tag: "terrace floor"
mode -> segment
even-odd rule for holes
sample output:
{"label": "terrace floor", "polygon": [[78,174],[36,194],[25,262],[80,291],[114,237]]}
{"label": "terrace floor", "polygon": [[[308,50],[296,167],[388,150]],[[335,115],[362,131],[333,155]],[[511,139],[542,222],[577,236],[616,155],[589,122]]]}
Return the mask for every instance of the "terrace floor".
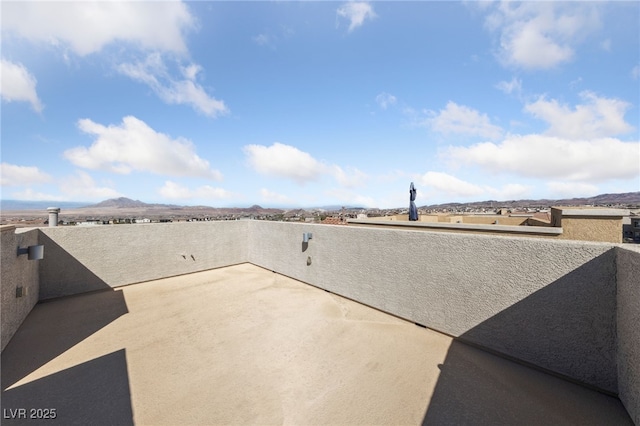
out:
{"label": "terrace floor", "polygon": [[37,424],[34,420],[14,419],[24,407],[27,416],[47,414],[29,409],[55,409],[55,418],[42,424],[195,425],[224,424],[412,424],[492,424],[616,425],[633,424],[619,400],[512,362],[458,342],[449,337],[253,265],[243,264],[37,304],[2,354],[2,424]]}

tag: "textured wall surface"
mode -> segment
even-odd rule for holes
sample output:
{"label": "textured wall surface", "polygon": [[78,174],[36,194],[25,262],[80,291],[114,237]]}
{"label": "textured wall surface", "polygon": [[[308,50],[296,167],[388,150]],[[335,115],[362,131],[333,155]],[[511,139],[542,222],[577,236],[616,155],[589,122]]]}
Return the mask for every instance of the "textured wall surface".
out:
{"label": "textured wall surface", "polygon": [[640,425],[640,250],[631,250],[619,247],[617,251],[618,308],[617,312],[618,324],[618,358],[619,396],[636,425]]}
{"label": "textured wall surface", "polygon": [[111,225],[107,226],[40,228],[40,238],[47,254],[40,264],[40,299],[45,299],[84,292],[199,271],[246,262],[247,254],[247,233],[248,223],[244,221],[226,222],[199,222],[156,224]]}
{"label": "textured wall surface", "polygon": [[[361,227],[281,223],[253,221],[250,225],[248,250],[250,262],[325,289],[407,319],[612,392],[617,392],[615,252],[609,244],[577,242]],[[302,232],[313,232],[313,237],[306,247],[302,242]]]}
{"label": "textured wall surface", "polygon": [[519,237],[557,239],[562,233],[562,228],[557,228],[545,226],[524,226],[497,224],[484,224],[445,222],[435,221],[437,222],[420,221],[414,222],[394,220],[384,220],[378,221],[376,217],[371,219],[349,219],[347,223],[351,226],[370,227],[403,230],[420,230],[432,232],[458,233],[471,234]]}
{"label": "textured wall surface", "polygon": [[462,223],[479,224],[492,224],[496,221],[500,224],[507,225],[521,226],[529,218],[525,217],[493,215],[481,216],[470,215],[468,216],[462,216]]}
{"label": "textured wall surface", "polygon": [[[1,237],[0,245],[1,249],[0,268],[1,309],[0,313],[1,319],[1,350],[3,350],[38,300],[39,281],[38,272],[38,263],[42,261],[29,260],[27,255],[17,255],[18,247],[23,248],[38,244],[38,237],[37,230],[24,231],[18,231],[12,226],[3,226],[0,231]],[[26,294],[22,297],[16,297],[16,287],[21,287]]]}
{"label": "textured wall surface", "polygon": [[[622,377],[620,395],[637,422],[640,345],[638,330],[638,253],[614,247],[610,244],[379,228],[256,221],[235,221],[109,226],[44,228],[21,235],[24,245],[38,243],[45,245],[45,259],[38,262],[24,260],[28,274],[13,272],[23,260],[8,262],[12,238],[19,238],[11,232],[2,232],[3,334],[5,327],[5,284],[13,274],[32,277],[26,280],[38,286],[38,266],[41,299],[45,299],[247,262],[255,264],[465,340],[612,392],[618,392],[618,376]],[[309,243],[303,243],[303,232],[314,233]],[[617,294],[616,277],[621,283]]]}
{"label": "textured wall surface", "polygon": [[594,241],[616,243],[621,243],[623,234],[622,229],[622,218],[580,217],[566,217],[562,216],[562,223],[563,233],[559,238],[564,239]]}

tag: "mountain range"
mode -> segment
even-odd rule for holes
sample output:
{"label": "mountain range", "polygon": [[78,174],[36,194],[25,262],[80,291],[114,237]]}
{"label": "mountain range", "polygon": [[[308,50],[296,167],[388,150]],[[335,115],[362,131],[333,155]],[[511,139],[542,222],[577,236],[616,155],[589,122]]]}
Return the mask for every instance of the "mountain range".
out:
{"label": "mountain range", "polygon": [[640,191],[635,192],[612,194],[602,194],[591,197],[563,199],[541,199],[535,200],[527,199],[502,201],[490,200],[477,202],[459,203],[448,203],[433,205],[427,205],[420,207],[425,209],[448,208],[475,208],[492,207],[496,208],[501,207],[509,208],[522,207],[540,207],[563,206],[581,206],[585,205],[602,206],[640,206]]}
{"label": "mountain range", "polygon": [[[603,194],[592,197],[563,199],[546,199],[532,200],[528,199],[500,201],[492,200],[462,203],[448,203],[420,206],[425,209],[482,208],[496,208],[537,207],[589,205],[600,206],[621,206],[636,207],[640,206],[640,191],[635,192],[612,194]],[[0,200],[0,209],[4,211],[31,210],[44,210],[48,207],[55,206],[66,210],[73,209],[85,209],[89,210],[104,209],[136,209],[205,210],[214,209],[209,206],[184,206],[169,204],[152,204],[123,197],[103,201],[96,204],[84,202],[36,201],[6,200]],[[250,212],[259,214],[266,213],[280,212],[291,209],[264,208],[258,205],[244,208],[240,207],[230,208],[215,208],[215,210],[227,211],[232,213],[243,212]],[[313,208],[328,211],[339,211],[343,206],[333,205]],[[344,206],[350,210],[363,209],[362,207]]]}
{"label": "mountain range", "polygon": [[82,207],[87,208],[152,208],[156,207],[163,208],[179,208],[182,206],[167,204],[151,204],[143,202],[139,200],[134,200],[124,197],[120,197],[118,198],[110,199],[91,205],[86,205]]}

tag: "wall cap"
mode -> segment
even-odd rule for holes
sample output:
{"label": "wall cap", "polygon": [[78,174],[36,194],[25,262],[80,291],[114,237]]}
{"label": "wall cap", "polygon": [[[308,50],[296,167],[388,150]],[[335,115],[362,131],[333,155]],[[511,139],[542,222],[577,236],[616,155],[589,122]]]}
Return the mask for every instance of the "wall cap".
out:
{"label": "wall cap", "polygon": [[413,222],[405,221],[399,221],[348,219],[347,223],[351,224],[374,225],[396,226],[414,228],[427,228],[452,229],[469,231],[474,230],[479,231],[496,232],[500,232],[518,234],[526,234],[557,235],[561,235],[563,231],[560,227],[527,226],[513,225],[485,224],[469,224],[422,222],[417,221]]}
{"label": "wall cap", "polygon": [[573,208],[553,207],[551,209],[560,210],[563,217],[570,216],[584,216],[607,217],[619,217],[630,216],[630,210],[626,209],[602,208]]}

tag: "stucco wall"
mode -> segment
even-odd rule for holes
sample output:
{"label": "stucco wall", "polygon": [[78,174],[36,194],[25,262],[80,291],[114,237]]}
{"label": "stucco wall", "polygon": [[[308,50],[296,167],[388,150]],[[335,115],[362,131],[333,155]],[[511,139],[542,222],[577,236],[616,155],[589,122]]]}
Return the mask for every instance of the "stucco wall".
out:
{"label": "stucco wall", "polygon": [[623,218],[631,213],[626,209],[590,208],[551,207],[551,222],[552,226],[563,227],[563,232],[559,239],[564,239],[590,241],[616,243],[621,243],[623,235]]}
{"label": "stucco wall", "polygon": [[527,225],[532,226],[538,226],[549,227],[551,226],[551,222],[547,220],[542,219],[533,217],[531,217],[526,220]]}
{"label": "stucco wall", "polygon": [[[594,243],[376,228],[317,225],[251,221],[249,232],[248,257],[250,262],[292,277],[432,328],[612,392],[617,392],[615,253],[611,245]],[[302,232],[313,232],[313,237],[306,247],[302,243]]]}
{"label": "stucco wall", "polygon": [[[0,313],[1,333],[1,350],[3,350],[38,300],[39,281],[37,260],[29,260],[27,255],[17,255],[18,247],[23,248],[38,244],[38,237],[37,230],[16,230],[14,226],[2,226],[0,230],[1,238],[0,245],[1,249],[0,268],[1,309]],[[16,287],[23,287],[24,297],[16,297]]]}
{"label": "stucco wall", "polygon": [[[419,222],[436,223],[457,223],[484,224],[492,224],[497,220],[500,224],[507,225],[521,225],[528,219],[525,217],[513,217],[497,215],[419,215]],[[393,220],[402,221],[408,221],[408,214],[391,216]],[[370,219],[378,220],[382,218],[375,217]]]}
{"label": "stucco wall", "polygon": [[618,358],[619,396],[636,425],[640,425],[640,247],[634,250],[618,247],[617,252],[617,279],[618,293],[617,302]]}
{"label": "stucco wall", "polygon": [[582,240],[616,243],[621,243],[623,235],[622,226],[622,218],[578,217],[566,217],[562,216],[562,224],[563,232],[559,239]]}
{"label": "stucco wall", "polygon": [[535,227],[499,224],[476,224],[447,222],[437,222],[419,221],[415,222],[403,221],[378,221],[376,217],[363,220],[355,219],[348,219],[348,225],[354,227],[369,227],[393,229],[407,229],[422,230],[432,232],[457,233],[488,235],[508,236],[534,238],[558,239],[558,236],[562,234],[562,228],[546,227]]}
{"label": "stucco wall", "polygon": [[437,223],[438,221],[438,216],[434,215],[419,215],[419,221],[422,222],[433,223]]}
{"label": "stucco wall", "polygon": [[474,216],[468,215],[470,216],[462,216],[462,223],[477,224],[492,224],[497,221],[499,224],[519,226],[526,222],[528,218],[526,217],[513,217],[507,216],[493,215],[479,216],[481,215]]}
{"label": "stucco wall", "polygon": [[112,225],[86,227],[65,227],[41,228],[40,240],[45,246],[46,257],[40,263],[40,299],[45,299],[111,287],[115,287],[148,280],[194,272],[245,262],[247,258],[247,233],[248,223],[244,221],[202,222],[154,224]]}
{"label": "stucco wall", "polygon": [[[4,313],[14,312],[12,318],[22,315],[10,306],[16,302],[14,284],[6,285],[21,278],[36,290],[27,292],[32,299],[21,312],[26,315],[35,302],[38,285],[43,299],[209,269],[247,261],[476,344],[615,393],[619,390],[621,398],[638,424],[640,385],[640,336],[637,325],[640,321],[640,290],[637,278],[640,274],[640,253],[599,243],[433,232],[429,231],[257,221],[233,221],[110,226],[44,228],[20,234],[2,230],[2,336],[4,348],[6,325],[11,323]],[[15,257],[15,247],[37,244],[45,244],[45,259],[37,262]],[[302,242],[303,231],[314,235],[307,245]]]}

